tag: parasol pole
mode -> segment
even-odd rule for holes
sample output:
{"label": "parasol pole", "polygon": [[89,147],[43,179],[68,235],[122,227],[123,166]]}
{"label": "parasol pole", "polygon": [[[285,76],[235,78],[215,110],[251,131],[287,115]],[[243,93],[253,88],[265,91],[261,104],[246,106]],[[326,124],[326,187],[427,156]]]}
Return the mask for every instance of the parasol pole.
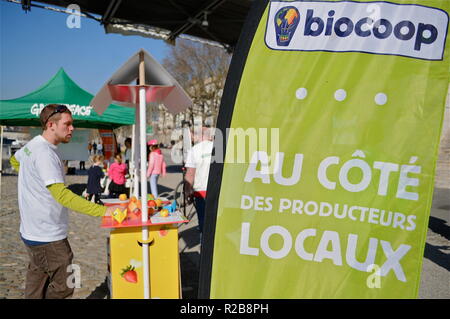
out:
{"label": "parasol pole", "polygon": [[[140,137],[140,171],[141,193],[141,204],[142,210],[141,219],[143,224],[148,221],[147,187],[147,181],[146,174],[147,170],[146,149],[146,93],[144,85],[145,85],[145,74],[144,55],[142,51],[139,54],[140,63],[139,61],[139,103]],[[144,299],[150,299],[149,253],[149,249],[148,236],[149,238],[148,226],[142,226],[142,250],[143,254],[144,294]]]}

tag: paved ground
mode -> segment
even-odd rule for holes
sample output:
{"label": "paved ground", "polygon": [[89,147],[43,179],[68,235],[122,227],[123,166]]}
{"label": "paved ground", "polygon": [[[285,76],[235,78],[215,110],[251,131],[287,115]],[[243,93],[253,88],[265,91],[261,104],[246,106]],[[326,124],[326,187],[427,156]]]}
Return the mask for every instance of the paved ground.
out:
{"label": "paved ground", "polygon": [[[450,298],[450,155],[450,141],[445,141],[446,146],[441,149],[436,176],[436,184],[427,239],[419,298]],[[74,262],[80,266],[82,287],[75,290],[74,298],[106,298],[108,293],[106,282],[107,267],[105,246],[109,231],[99,228],[100,221],[88,216],[71,212],[70,217],[69,240],[74,252]],[[18,233],[19,225],[19,215],[17,207],[17,176],[4,176],[2,180],[2,194],[0,208],[0,298],[23,298],[24,282],[28,258]],[[190,223],[182,225],[179,230],[183,297],[189,299],[197,297],[198,283],[198,268],[200,256],[200,249],[198,233],[196,229],[197,220],[191,206],[186,212],[191,219]],[[160,191],[165,192],[167,196],[171,197],[172,191],[181,180],[180,166],[169,166],[167,177],[159,180],[161,187]],[[67,183],[71,189],[80,194],[84,189],[87,179],[85,174],[75,176],[67,176]]]}

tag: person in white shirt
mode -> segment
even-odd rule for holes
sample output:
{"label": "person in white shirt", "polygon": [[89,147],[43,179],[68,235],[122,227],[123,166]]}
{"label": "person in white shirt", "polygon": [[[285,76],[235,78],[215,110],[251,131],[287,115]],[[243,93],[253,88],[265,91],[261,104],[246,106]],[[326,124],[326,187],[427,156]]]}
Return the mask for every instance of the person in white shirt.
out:
{"label": "person in white shirt", "polygon": [[71,297],[74,287],[68,285],[67,279],[70,274],[66,269],[72,262],[73,254],[67,238],[68,226],[68,208],[72,210],[93,216],[111,215],[116,207],[106,207],[92,203],[75,194],[64,186],[64,168],[61,160],[56,152],[58,143],[69,143],[74,129],[72,116],[70,110],[64,105],[49,104],[43,109],[40,115],[40,119],[43,129],[43,134],[35,137],[11,157],[10,161],[13,167],[19,172],[18,181],[18,201],[21,221],[20,226],[20,235],[30,257],[30,261],[26,277],[25,298],[42,299],[59,299]]}
{"label": "person in white shirt", "polygon": [[103,147],[100,141],[97,146],[97,154],[99,155],[103,155]]}
{"label": "person in white shirt", "polygon": [[128,137],[128,138],[125,139],[124,143],[126,150],[125,148],[124,155],[124,160],[128,167],[129,169],[129,163],[131,159],[132,143],[132,139]]}
{"label": "person in white shirt", "polygon": [[185,166],[186,170],[185,181],[186,179],[186,195],[189,197],[193,197],[197,213],[200,233],[202,234],[205,215],[205,207],[206,201],[208,180],[212,149],[213,149],[213,135],[211,134],[212,130],[209,128],[203,127],[200,133],[194,135],[194,139],[201,141],[196,144],[189,150]]}

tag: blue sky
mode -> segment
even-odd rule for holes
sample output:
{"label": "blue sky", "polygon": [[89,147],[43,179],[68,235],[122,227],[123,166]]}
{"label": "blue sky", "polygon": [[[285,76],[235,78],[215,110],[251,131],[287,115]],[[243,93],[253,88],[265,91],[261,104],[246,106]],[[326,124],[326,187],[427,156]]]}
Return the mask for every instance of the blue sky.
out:
{"label": "blue sky", "polygon": [[25,13],[19,4],[0,1],[0,99],[10,99],[20,97],[33,91],[45,83],[62,67],[75,82],[82,88],[95,95],[107,79],[133,54],[141,48],[146,49],[160,64],[169,51],[169,45],[162,41],[136,36],[126,36],[115,34],[106,34],[102,25],[97,21],[87,18],[81,17],[81,28],[68,29],[66,22],[68,14],[32,7],[30,12]]}

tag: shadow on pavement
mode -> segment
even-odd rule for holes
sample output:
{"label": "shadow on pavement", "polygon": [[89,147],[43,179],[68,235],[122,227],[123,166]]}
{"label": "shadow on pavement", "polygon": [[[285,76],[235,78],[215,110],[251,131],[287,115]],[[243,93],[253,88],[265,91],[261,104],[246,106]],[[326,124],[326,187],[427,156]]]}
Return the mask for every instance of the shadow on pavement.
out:
{"label": "shadow on pavement", "polygon": [[[160,197],[165,197],[169,199],[173,199],[173,193],[174,189],[169,187],[168,187],[158,184],[158,192]],[[150,188],[149,191],[150,193]]]}
{"label": "shadow on pavement", "polygon": [[182,173],[182,165],[171,165],[166,167],[166,172],[169,173]]}
{"label": "shadow on pavement", "polygon": [[86,299],[110,299],[110,294],[107,282],[107,277],[105,277],[105,279],[103,283],[96,287]]}
{"label": "shadow on pavement", "polygon": [[88,171],[87,169],[83,170],[76,169],[75,171],[75,175],[80,176],[88,176]]}
{"label": "shadow on pavement", "polygon": [[184,240],[182,241],[184,241],[186,245],[182,252],[186,249],[190,249],[200,244],[200,239],[199,232],[197,228],[198,227],[191,227],[191,228],[184,230],[179,233],[179,238]]}
{"label": "shadow on pavement", "polygon": [[197,252],[190,252],[186,253],[180,253],[181,274],[182,294],[182,299],[197,299],[198,297],[199,266],[200,254]]}
{"label": "shadow on pavement", "polygon": [[446,221],[442,219],[436,217],[430,216],[428,228],[434,232],[435,233],[440,235],[444,237],[448,240],[450,240],[450,226],[448,226]]}
{"label": "shadow on pavement", "polygon": [[82,196],[83,191],[86,189],[87,185],[88,184],[82,183],[84,184],[72,184],[67,186],[67,188],[76,194],[80,196]]}
{"label": "shadow on pavement", "polygon": [[424,257],[428,259],[438,265],[442,267],[448,271],[450,271],[450,255],[447,254],[442,252],[441,250],[446,250],[450,249],[450,246],[435,246],[428,243],[426,243]]}
{"label": "shadow on pavement", "polygon": [[[450,249],[450,246],[436,246],[426,242],[424,257],[428,259],[434,263],[442,267],[448,271],[450,271],[450,254],[443,252]],[[438,218],[430,215],[428,228],[434,233],[438,234],[443,237],[447,240],[450,240],[450,227],[444,219]]]}

